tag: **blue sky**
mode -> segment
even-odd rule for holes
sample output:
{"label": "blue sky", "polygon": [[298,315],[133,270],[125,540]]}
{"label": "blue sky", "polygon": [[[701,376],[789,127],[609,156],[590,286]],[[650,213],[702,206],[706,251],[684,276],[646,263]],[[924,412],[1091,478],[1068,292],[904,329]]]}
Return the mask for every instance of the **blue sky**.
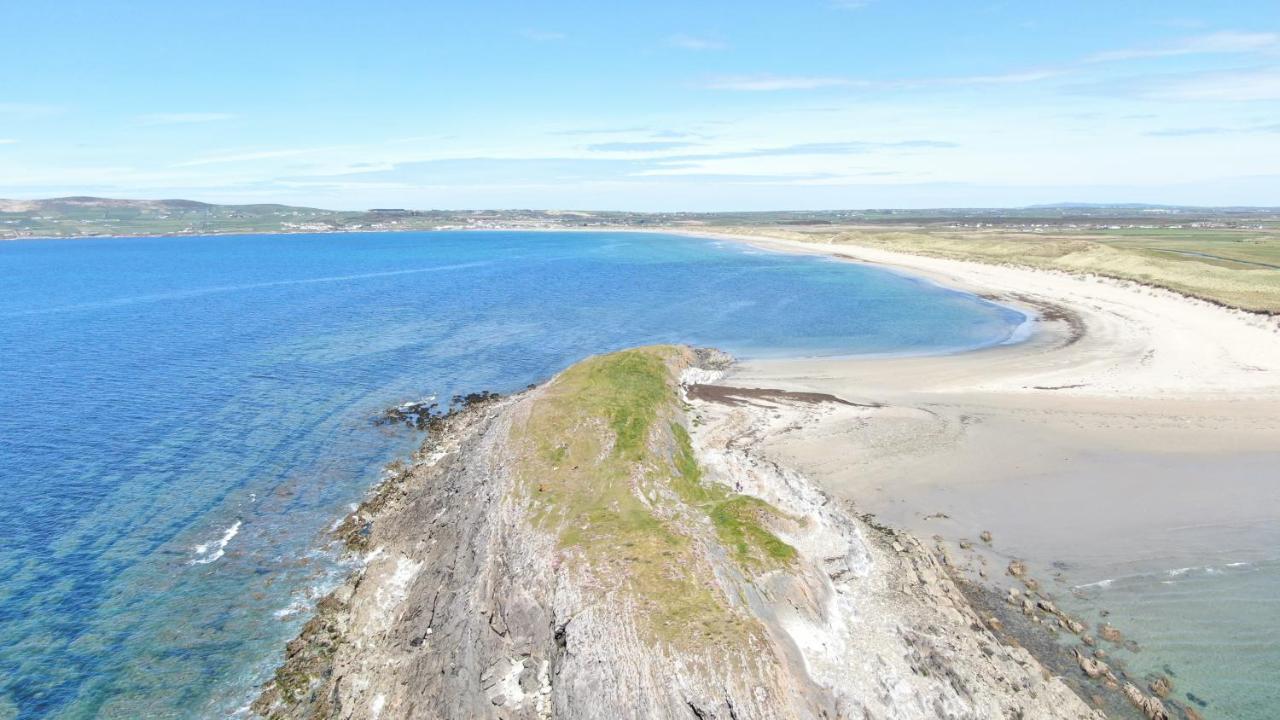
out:
{"label": "blue sky", "polygon": [[1019,205],[1062,201],[1280,205],[1280,2],[914,2],[910,0],[800,0],[613,3],[585,2],[122,2],[5,3],[0,23],[0,198],[87,194],[123,197],[182,197],[220,202],[281,202],[338,208],[385,206],[432,208],[518,207],[656,210],[710,210]]}

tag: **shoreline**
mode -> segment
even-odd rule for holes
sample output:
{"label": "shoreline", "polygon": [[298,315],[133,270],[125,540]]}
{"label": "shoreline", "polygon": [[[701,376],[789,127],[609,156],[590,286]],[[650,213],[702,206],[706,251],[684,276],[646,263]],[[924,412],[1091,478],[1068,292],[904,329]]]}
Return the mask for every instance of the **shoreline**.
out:
{"label": "shoreline", "polygon": [[848,255],[848,251],[883,252],[891,256],[993,267],[1002,267],[1062,277],[1094,278],[1156,290],[1230,311],[1280,321],[1280,312],[1245,308],[1212,298],[1184,292],[1155,283],[1146,283],[1131,279],[1084,271],[1050,270],[1015,264],[1001,264],[949,259],[937,256],[888,251],[850,244],[808,242],[768,234],[789,232],[787,228],[716,227],[706,230],[677,226],[521,227],[452,227],[436,228],[309,230],[217,231],[132,234],[0,236],[0,243],[11,241],[47,241],[85,239],[127,239],[293,235],[382,234],[452,232],[482,233],[489,232],[528,232],[672,234],[747,244],[775,252],[825,255],[870,265],[883,265],[884,269],[918,279],[929,279],[942,286],[984,296],[981,284],[970,285],[961,278],[920,268],[912,262],[901,266],[895,260],[883,261]]}
{"label": "shoreline", "polygon": [[0,243],[10,241],[47,241],[85,239],[129,239],[207,237],[237,237],[267,235],[314,235],[457,232],[479,233],[490,232],[534,232],[672,234],[746,244],[776,252],[825,255],[870,265],[886,265],[884,269],[917,279],[926,278],[938,285],[983,296],[982,285],[967,286],[964,280],[942,273],[934,273],[909,264],[900,266],[892,261],[887,262],[850,256],[840,251],[856,249],[869,252],[884,252],[894,256],[939,260],[991,267],[1005,267],[1058,276],[1096,278],[1157,290],[1231,311],[1280,321],[1280,313],[1246,308],[1211,298],[1183,292],[1157,284],[1100,274],[1039,269],[1031,266],[987,263],[949,259],[927,255],[885,251],[850,244],[838,245],[831,243],[806,242],[767,234],[787,232],[787,228],[745,228],[719,227],[708,230],[693,229],[681,226],[657,226],[650,228],[629,226],[569,227],[454,227],[436,228],[309,230],[217,231],[134,234],[0,236]]}
{"label": "shoreline", "polygon": [[[1280,321],[1265,314],[1226,307],[1161,288],[1128,281],[895,253],[852,246],[818,244],[727,233],[702,233],[703,237],[748,244],[777,252],[820,254],[929,278],[940,285],[976,295],[1041,317],[1032,336],[1022,343],[1002,344],[935,356],[794,358],[746,361],[737,379],[755,378],[793,384],[811,383],[861,393],[882,392],[901,397],[940,399],[956,406],[981,395],[989,406],[1021,410],[1047,401],[1064,412],[1086,412],[1109,406],[1125,406],[1125,412],[1150,421],[1163,416],[1184,420],[1223,421],[1239,411],[1246,424],[1261,420],[1268,430],[1279,426],[1268,411],[1280,409]],[[1198,449],[1221,444],[1228,450],[1280,450],[1280,442],[1269,442],[1252,428],[1227,425],[1219,426],[1240,431],[1243,440],[1191,444]],[[1203,332],[1184,332],[1195,344],[1211,348],[1188,357],[1178,356],[1168,336],[1189,329]],[[1078,290],[1074,295],[1051,294],[1058,287],[1034,285],[1045,280]],[[1060,385],[1047,384],[1044,378],[1058,376],[1083,381]],[[1000,284],[984,282],[984,276],[1003,280]],[[1114,307],[1118,300],[1140,307]],[[1136,310],[1144,310],[1149,317],[1136,317]]]}
{"label": "shoreline", "polygon": [[[274,718],[437,714],[444,717],[815,717],[871,715],[925,720],[941,712],[960,717],[1017,716],[1083,720],[1101,717],[1065,681],[1047,670],[991,616],[980,616],[947,565],[914,536],[859,518],[849,503],[829,497],[787,468],[760,462],[760,443],[780,427],[845,406],[833,396],[765,391],[744,402],[712,384],[733,366],[722,352],[653,345],[589,358],[539,385],[505,398],[492,397],[445,419],[408,465],[396,466],[337,532],[365,561],[348,582],[321,601],[252,711]],[[592,409],[606,377],[584,368],[622,367],[639,355],[667,358],[666,401],[648,432],[645,489],[610,490],[609,465],[589,438],[599,425],[562,420],[564,398],[579,397]],[[664,519],[602,544],[571,539],[620,532],[630,520],[609,519],[607,507],[636,502]],[[754,528],[726,538],[708,503],[752,509],[728,526]],[[549,456],[520,440],[545,431],[566,432],[559,452]],[[569,497],[575,497],[557,543],[553,509]],[[655,532],[688,534],[693,544],[651,545]],[[668,490],[651,487],[666,462],[674,475]],[[526,464],[549,462],[556,464],[522,479]],[[580,470],[588,474],[563,486],[558,474]],[[606,508],[577,508],[600,492]],[[652,576],[652,550],[662,571]]]}
{"label": "shoreline", "polygon": [[[1107,613],[1107,589],[1115,578],[1150,577],[1153,584],[1175,582],[1191,567],[1229,567],[1274,560],[1280,529],[1280,491],[1270,479],[1280,460],[1280,326],[1275,317],[1242,311],[1134,282],[894,253],[873,249],[717,233],[704,236],[785,252],[817,253],[926,275],[935,281],[1001,302],[1013,299],[1051,309],[1026,343],[929,358],[804,358],[746,361],[725,380],[731,385],[824,393],[876,408],[840,409],[762,440],[763,455],[770,461],[799,470],[832,496],[848,500],[886,524],[934,539],[933,548],[964,579],[999,597],[1005,588],[1022,584],[1003,569],[1016,560],[1049,598],[1097,619]],[[1196,678],[1213,675],[1202,668],[1179,667],[1195,703],[1204,702]],[[1148,633],[1175,634],[1177,618],[1145,622]],[[1125,652],[1140,665],[1153,660]]]}
{"label": "shoreline", "polygon": [[[978,529],[989,525],[945,506],[949,497],[927,482],[874,494],[851,476],[859,473],[885,486],[906,479],[924,463],[936,479],[958,470],[972,469],[975,454],[997,457],[1013,443],[1036,450],[1036,436],[1064,429],[1051,417],[1061,413],[1076,422],[1116,416],[1118,403],[1148,403],[1109,451],[1139,438],[1138,450],[1155,453],[1146,434],[1167,431],[1160,423],[1187,418],[1233,431],[1268,452],[1270,431],[1279,429],[1275,383],[1249,385],[1247,398],[1217,382],[1187,385],[1177,372],[1185,363],[1155,368],[1155,383],[1138,383],[1117,395],[1118,382],[1152,375],[1152,362],[1123,342],[1127,323],[1107,319],[1106,309],[1050,295],[1046,289],[1019,287],[1016,279],[994,289],[980,282],[982,273],[1056,277],[1061,283],[1079,283],[1108,297],[1146,296],[1158,309],[1198,307],[1191,298],[1130,283],[989,266],[977,267],[979,280],[963,272],[969,264],[923,258],[919,269],[911,258],[881,257],[870,262],[950,287],[1030,310],[1042,318],[1026,341],[933,356],[806,358],[749,361],[730,371],[726,380],[734,385],[828,395],[852,404],[808,415],[793,425],[758,436],[756,448],[765,461],[801,472],[826,494],[920,538],[936,537],[932,549],[960,584],[970,581],[987,589],[991,603],[1001,599],[992,577],[1006,561],[1023,560],[1047,587],[1055,572],[1053,555],[1024,545],[1030,537],[1024,528],[999,527],[989,552],[971,552]],[[1030,381],[1066,371],[1104,378],[1100,390],[1081,383],[1026,385]],[[994,442],[990,435],[966,450],[983,424],[1020,429],[1015,441]],[[1241,314],[1228,313],[1236,333],[1275,333]],[[1247,404],[1246,419],[1269,421],[1267,428],[1246,432],[1236,415]],[[864,261],[842,247],[826,253],[843,260]],[[680,232],[739,243],[746,237]],[[902,444],[900,436],[920,432],[923,442]],[[880,506],[900,494],[897,515]],[[1075,446],[1087,447],[1099,437],[1085,433]],[[1120,362],[1108,364],[1107,357],[1119,345]],[[831,467],[841,462],[853,466],[856,474]],[[1006,505],[997,515],[1008,519],[1015,509]],[[948,273],[948,264],[960,264],[961,273]],[[867,454],[872,463],[846,461]],[[1228,312],[1218,306],[1202,303],[1214,313]],[[908,467],[894,465],[892,459],[906,460]],[[1062,663],[1045,665],[1061,673]],[[1070,477],[1051,484],[1067,486]],[[821,245],[804,251],[823,253]],[[1255,372],[1272,372],[1279,364]],[[1041,506],[1054,504],[1038,497]]]}

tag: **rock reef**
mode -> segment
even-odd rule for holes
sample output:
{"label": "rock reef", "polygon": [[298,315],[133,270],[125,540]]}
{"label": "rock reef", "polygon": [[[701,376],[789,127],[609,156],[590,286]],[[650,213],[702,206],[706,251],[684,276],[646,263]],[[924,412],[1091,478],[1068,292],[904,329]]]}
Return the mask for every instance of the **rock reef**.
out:
{"label": "rock reef", "polygon": [[761,459],[754,449],[761,438],[796,414],[822,413],[839,398],[783,392],[745,393],[713,384],[728,359],[714,352],[662,345],[588,358],[545,384],[513,396],[484,398],[440,420],[412,462],[396,469],[339,530],[364,560],[362,570],[321,603],[252,709],[268,718],[1014,718],[1100,718],[1024,649],[1003,644],[971,607],[942,564],[912,536],[876,526],[816,490],[801,474]]}

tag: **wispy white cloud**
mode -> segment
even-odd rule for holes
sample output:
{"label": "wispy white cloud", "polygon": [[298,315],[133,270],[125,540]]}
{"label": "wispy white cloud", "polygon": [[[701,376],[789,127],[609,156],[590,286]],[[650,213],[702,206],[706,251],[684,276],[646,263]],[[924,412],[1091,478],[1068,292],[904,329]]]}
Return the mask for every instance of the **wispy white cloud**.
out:
{"label": "wispy white cloud", "polygon": [[806,90],[857,85],[867,86],[871,83],[855,81],[848,78],[825,76],[798,76],[752,75],[750,76],[735,76],[715,78],[705,83],[704,87],[709,89],[748,92],[766,92],[796,90]]}
{"label": "wispy white cloud", "polygon": [[0,145],[16,144],[18,140],[11,138],[0,138]]}
{"label": "wispy white cloud", "polygon": [[1280,50],[1280,33],[1262,32],[1240,32],[1226,31],[1185,38],[1178,42],[1160,47],[1150,47],[1128,48],[1096,53],[1085,58],[1085,63],[1093,63],[1206,54],[1245,54]]}
{"label": "wispy white cloud", "polygon": [[305,149],[287,149],[217,155],[200,158],[178,163],[173,167],[193,167],[256,161],[308,155],[322,152],[336,148],[307,148]]}
{"label": "wispy white cloud", "polygon": [[871,80],[833,76],[779,76],[771,75],[737,76],[714,78],[702,86],[708,89],[753,92],[819,89],[841,87],[888,90],[952,86],[1002,85],[1032,83],[1064,75],[1066,71],[1049,69],[1012,72],[1003,74],[889,80]]}
{"label": "wispy white cloud", "polygon": [[572,128],[548,131],[547,134],[553,136],[576,136],[607,135],[648,132],[650,128],[646,126],[620,126],[618,127],[594,127]]}
{"label": "wispy white cloud", "polygon": [[1031,83],[1063,76],[1065,71],[1045,69],[1047,70],[1032,70],[999,74],[950,77],[946,77],[915,82],[907,81],[899,84],[908,86],[913,85],[999,85]]}
{"label": "wispy white cloud", "polygon": [[1157,129],[1143,134],[1153,137],[1181,137],[1219,135],[1234,135],[1258,133],[1280,133],[1280,123],[1238,127],[1208,126]]}
{"label": "wispy white cloud", "polygon": [[[889,80],[871,80],[837,76],[788,76],[764,74],[718,77],[704,83],[706,89],[748,92],[765,92],[807,90],[842,87],[887,90],[905,90],[944,87],[1011,85],[1034,83],[1079,73],[1087,65],[1105,62],[1202,54],[1280,54],[1280,33],[1219,32],[1188,38],[1165,47],[1124,49],[1098,53],[1084,58],[1076,64],[1053,68],[1037,68],[993,74]],[[1267,71],[1247,77],[1248,73],[1224,73],[1225,86],[1217,89],[1200,84],[1164,88],[1163,94],[1210,99],[1215,95],[1222,99],[1262,99],[1271,95]]]}
{"label": "wispy white cloud", "polygon": [[1154,21],[1159,25],[1187,29],[1198,29],[1206,27],[1205,21],[1197,18],[1179,17],[1172,17]]}
{"label": "wispy white cloud", "polygon": [[683,34],[676,34],[668,38],[668,44],[678,48],[694,51],[706,51],[723,50],[727,48],[727,44],[721,40],[711,38],[695,36]]}
{"label": "wispy white cloud", "polygon": [[239,116],[233,113],[213,112],[186,112],[182,113],[155,113],[139,115],[136,119],[138,123],[147,126],[177,125],[186,124],[199,124],[226,121],[235,119]]}
{"label": "wispy white cloud", "polygon": [[1133,99],[1182,102],[1216,102],[1237,103],[1280,100],[1280,65],[1236,69],[1171,73],[1151,73],[1084,83],[1064,88],[1071,93]]}
{"label": "wispy white cloud", "polygon": [[901,151],[951,149],[958,147],[955,142],[921,139],[917,140],[874,141],[840,141],[800,143],[787,145],[674,156],[661,159],[655,162],[699,162],[719,160],[776,157],[807,156],[825,156],[829,157],[866,154],[882,151]]}
{"label": "wispy white cloud", "polygon": [[532,28],[526,28],[519,31],[519,34],[527,39],[537,42],[552,42],[567,40],[567,35],[561,32]]}
{"label": "wispy white cloud", "polygon": [[1189,101],[1222,101],[1235,102],[1280,100],[1280,66],[1239,70],[1207,72],[1178,76],[1173,76],[1158,80],[1142,92],[1144,96],[1154,99]]}
{"label": "wispy white cloud", "polygon": [[587,146],[587,150],[594,152],[658,152],[691,147],[699,144],[697,143],[681,141],[637,141],[633,142],[621,141],[592,144]]}
{"label": "wispy white cloud", "polygon": [[58,105],[39,103],[15,102],[0,102],[0,115],[19,116],[35,116],[54,115],[64,112],[65,108]]}

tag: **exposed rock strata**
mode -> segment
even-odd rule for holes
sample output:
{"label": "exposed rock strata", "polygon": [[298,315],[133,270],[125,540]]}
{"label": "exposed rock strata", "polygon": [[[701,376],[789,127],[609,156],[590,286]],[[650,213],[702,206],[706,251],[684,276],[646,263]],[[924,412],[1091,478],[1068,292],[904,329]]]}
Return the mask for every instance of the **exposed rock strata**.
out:
{"label": "exposed rock strata", "polygon": [[796,412],[822,412],[827,398],[759,396],[730,404],[685,396],[678,380],[714,381],[712,357],[677,348],[648,348],[590,360],[536,390],[478,405],[449,418],[428,446],[345,525],[366,553],[364,570],[322,603],[253,709],[272,718],[1005,718],[1093,718],[1098,716],[1024,650],[1003,645],[968,604],[943,567],[913,536],[875,527],[816,491],[801,475],[759,459],[754,444]]}

